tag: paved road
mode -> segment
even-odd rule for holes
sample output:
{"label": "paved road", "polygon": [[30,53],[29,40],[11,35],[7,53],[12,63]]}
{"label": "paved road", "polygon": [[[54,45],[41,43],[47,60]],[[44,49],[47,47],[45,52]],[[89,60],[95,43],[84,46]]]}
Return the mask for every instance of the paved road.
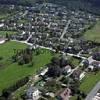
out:
{"label": "paved road", "polygon": [[92,100],[94,96],[95,96],[97,92],[100,88],[100,82],[97,83],[97,84],[88,95],[85,100]]}
{"label": "paved road", "polygon": [[[88,59],[85,57],[83,57],[78,55],[67,53],[67,55],[72,56],[78,57],[84,60],[84,59]],[[23,41],[13,40],[11,41],[16,41],[22,43],[24,43],[30,46],[33,46],[33,44],[31,43],[26,42],[28,41]],[[36,45],[38,47],[49,50],[54,51],[56,50],[48,47],[47,47]],[[71,75],[74,71],[78,69],[81,64],[82,62],[79,64],[79,66],[78,66],[74,69],[70,72],[72,73],[68,73],[70,74],[65,77],[67,77]],[[60,52],[65,55],[66,55],[66,53],[62,51]]]}
{"label": "paved road", "polygon": [[68,20],[68,23],[67,23],[61,36],[60,39],[64,39],[63,38],[71,22],[71,20]]}
{"label": "paved road", "polygon": [[32,36],[32,34],[31,34],[26,41],[28,42],[31,38]]}

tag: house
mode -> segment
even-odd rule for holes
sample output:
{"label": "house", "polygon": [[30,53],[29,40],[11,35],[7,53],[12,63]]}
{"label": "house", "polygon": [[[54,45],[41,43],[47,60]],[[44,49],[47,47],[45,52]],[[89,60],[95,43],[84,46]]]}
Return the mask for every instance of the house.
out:
{"label": "house", "polygon": [[94,61],[93,63],[92,61],[92,65],[95,67],[96,67],[100,69],[100,61]]}
{"label": "house", "polygon": [[40,97],[41,92],[35,87],[33,87],[31,86],[27,91],[26,96],[27,94],[27,100],[38,100]]}
{"label": "house", "polygon": [[65,88],[65,89],[59,92],[57,96],[57,100],[69,100],[70,94],[71,94],[71,90],[69,88]]}
{"label": "house", "polygon": [[0,26],[0,28],[4,26],[4,23],[1,23]]}
{"label": "house", "polygon": [[88,69],[92,71],[94,70],[94,66],[93,65],[89,65]]}
{"label": "house", "polygon": [[49,96],[52,98],[56,97],[55,96],[55,94],[51,92],[48,92],[44,95]]}
{"label": "house", "polygon": [[92,71],[96,68],[99,69],[100,69],[100,61],[95,61],[95,60],[89,65],[88,69]]}
{"label": "house", "polygon": [[0,44],[2,44],[6,42],[6,39],[2,37],[0,37]]}
{"label": "house", "polygon": [[87,72],[82,72],[80,75],[80,80],[81,80],[85,77],[85,73]]}
{"label": "house", "polygon": [[64,74],[67,74],[71,72],[72,70],[70,65],[65,66],[62,70],[63,75]]}
{"label": "house", "polygon": [[44,76],[48,71],[48,67],[44,69],[43,69],[40,74],[40,76]]}
{"label": "house", "polygon": [[75,70],[72,75],[73,78],[77,80],[82,80],[84,78],[85,74],[85,72],[83,72],[80,70]]}

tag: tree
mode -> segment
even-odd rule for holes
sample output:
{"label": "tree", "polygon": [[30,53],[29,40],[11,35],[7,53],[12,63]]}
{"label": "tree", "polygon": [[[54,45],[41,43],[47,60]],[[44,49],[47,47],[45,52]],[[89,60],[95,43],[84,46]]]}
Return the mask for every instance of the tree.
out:
{"label": "tree", "polygon": [[60,61],[59,58],[55,57],[54,56],[51,60],[51,63],[55,65],[60,65]]}
{"label": "tree", "polygon": [[6,98],[6,100],[8,100],[8,99],[14,91],[15,91],[19,88],[26,84],[29,80],[29,76],[27,76],[18,81],[14,84],[6,89],[5,88],[2,92],[2,97]]}
{"label": "tree", "polygon": [[98,52],[94,54],[93,54],[92,58],[95,60],[100,61],[100,53]]}
{"label": "tree", "polygon": [[49,67],[47,74],[49,77],[54,77],[52,78],[59,77],[61,74],[61,70],[59,66],[57,65],[50,64]]}
{"label": "tree", "polygon": [[27,49],[19,51],[21,52],[16,52],[18,53],[14,56],[12,56],[13,63],[14,62],[16,62],[17,61],[19,65],[27,64],[31,62],[33,65],[33,54],[31,49],[27,48]]}
{"label": "tree", "polygon": [[86,60],[83,62],[83,69],[87,68],[89,66],[89,62],[90,61]]}
{"label": "tree", "polygon": [[66,66],[68,64],[67,60],[66,60],[62,57],[60,60],[60,66],[61,68]]}
{"label": "tree", "polygon": [[8,42],[10,40],[10,36],[7,32],[6,34],[6,38],[8,39]]}
{"label": "tree", "polygon": [[77,94],[79,90],[80,82],[78,80],[74,80],[69,83],[70,85],[71,91],[72,89],[73,94]]}
{"label": "tree", "polygon": [[78,100],[82,100],[80,96],[78,94],[77,99]]}
{"label": "tree", "polygon": [[86,93],[82,92],[82,95],[81,93],[82,98],[86,98],[87,94],[86,96]]}

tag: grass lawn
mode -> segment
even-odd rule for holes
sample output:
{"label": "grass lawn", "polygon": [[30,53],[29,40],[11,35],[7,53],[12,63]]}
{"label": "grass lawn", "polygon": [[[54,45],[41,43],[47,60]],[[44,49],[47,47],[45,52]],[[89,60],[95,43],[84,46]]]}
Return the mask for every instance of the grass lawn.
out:
{"label": "grass lawn", "polygon": [[76,67],[80,64],[80,60],[74,57],[68,56],[67,56],[72,65],[74,65],[74,67]]}
{"label": "grass lawn", "polygon": [[77,100],[77,96],[73,96],[69,99],[72,100]]}
{"label": "grass lawn", "polygon": [[0,31],[0,35],[3,36],[5,36],[6,34],[13,35],[11,34],[16,34],[18,32],[12,31]]}
{"label": "grass lawn", "polygon": [[99,72],[95,75],[94,73],[88,74],[86,76],[83,80],[80,86],[80,90],[84,91],[85,93],[89,93],[96,84],[99,80],[100,82],[100,72]]}
{"label": "grass lawn", "polygon": [[[86,75],[84,79],[83,78],[82,82],[80,86],[80,90],[83,91],[88,94],[93,88],[97,83],[99,80],[100,82],[100,72],[99,72],[95,75],[94,73],[90,73]],[[77,96],[75,96],[77,95],[73,96],[69,99],[72,100],[76,100]]]}
{"label": "grass lawn", "polygon": [[0,45],[0,57],[1,55],[4,59],[3,60],[7,59],[13,55],[14,53],[14,49],[18,49],[17,50],[26,48],[27,46],[25,44],[21,44],[16,42],[13,42],[9,41],[11,42],[7,42],[4,44]]}
{"label": "grass lawn", "polygon": [[[20,66],[16,63],[11,64],[2,69],[0,69],[0,91],[1,91],[5,88],[10,87],[8,86],[12,85],[18,80],[28,75],[32,75],[36,73],[35,72],[46,64],[50,62],[50,60],[52,57],[50,52],[48,50],[48,52],[41,54],[37,56],[35,56],[33,57],[34,65],[32,66],[26,65]],[[7,59],[8,59],[14,54],[13,49],[21,49],[26,47],[26,45],[24,44],[22,44],[14,42],[10,42],[6,43],[2,45],[0,45],[0,56],[2,56],[5,58],[3,59],[5,62],[5,64]]]}
{"label": "grass lawn", "polygon": [[95,42],[100,42],[100,21],[98,21],[96,25],[91,29],[84,33],[85,38],[88,40],[97,41]]}

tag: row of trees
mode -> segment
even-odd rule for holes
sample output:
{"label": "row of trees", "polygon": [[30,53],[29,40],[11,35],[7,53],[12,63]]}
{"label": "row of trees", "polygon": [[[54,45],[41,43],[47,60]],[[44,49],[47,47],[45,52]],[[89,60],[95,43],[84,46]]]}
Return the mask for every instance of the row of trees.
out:
{"label": "row of trees", "polygon": [[31,49],[27,48],[24,50],[22,50],[19,52],[20,51],[16,52],[17,53],[13,56],[12,57],[13,62],[18,62],[19,66],[20,65],[31,63],[33,64],[33,54]]}
{"label": "row of trees", "polygon": [[29,76],[25,77],[22,79],[18,81],[13,85],[9,87],[8,88],[3,90],[2,92],[2,96],[0,96],[0,100],[11,100],[10,97],[12,93],[24,85],[29,81],[29,77],[27,77]]}
{"label": "row of trees", "polygon": [[53,58],[52,58],[51,62],[48,66],[49,69],[48,70],[47,75],[50,77],[55,77],[53,78],[58,77],[62,74],[62,68],[66,66],[68,63],[68,61],[62,57],[63,58],[58,59],[60,58],[55,57]]}

